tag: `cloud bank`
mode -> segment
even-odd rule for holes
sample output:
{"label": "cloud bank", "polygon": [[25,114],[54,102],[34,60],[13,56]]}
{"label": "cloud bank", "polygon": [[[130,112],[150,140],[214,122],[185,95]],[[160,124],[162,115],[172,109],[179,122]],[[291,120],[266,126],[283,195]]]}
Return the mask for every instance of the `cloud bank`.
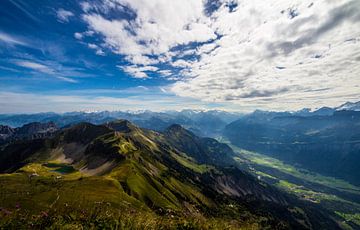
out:
{"label": "cloud bank", "polygon": [[[125,59],[130,64],[118,66],[134,78],[149,78],[149,73],[155,73],[171,82],[166,89],[180,96],[195,98],[207,102],[230,102],[237,105],[251,105],[255,107],[271,109],[313,107],[324,105],[336,105],[347,100],[360,99],[360,93],[360,5],[359,1],[339,0],[335,1],[327,0],[312,1],[308,0],[287,1],[283,0],[274,1],[248,0],[241,1],[229,0],[202,1],[186,0],[175,0],[171,1],[161,0],[104,0],[90,3],[82,2],[83,13],[82,18],[87,23],[89,31],[101,36],[102,40],[96,47],[117,54]],[[79,33],[74,35],[79,39],[83,38]]]}

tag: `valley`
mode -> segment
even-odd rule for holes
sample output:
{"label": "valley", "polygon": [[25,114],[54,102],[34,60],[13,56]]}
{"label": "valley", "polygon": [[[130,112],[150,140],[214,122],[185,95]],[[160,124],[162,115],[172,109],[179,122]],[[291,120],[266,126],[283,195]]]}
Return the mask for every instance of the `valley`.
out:
{"label": "valley", "polygon": [[231,146],[235,153],[235,159],[241,168],[250,172],[259,179],[275,186],[285,191],[295,195],[299,198],[314,203],[318,204],[344,219],[342,223],[344,228],[353,229],[360,229],[359,217],[360,213],[360,187],[351,184],[343,180],[325,176],[297,167],[285,163],[277,159],[254,152],[245,150],[230,144],[226,139],[218,138],[218,140]]}

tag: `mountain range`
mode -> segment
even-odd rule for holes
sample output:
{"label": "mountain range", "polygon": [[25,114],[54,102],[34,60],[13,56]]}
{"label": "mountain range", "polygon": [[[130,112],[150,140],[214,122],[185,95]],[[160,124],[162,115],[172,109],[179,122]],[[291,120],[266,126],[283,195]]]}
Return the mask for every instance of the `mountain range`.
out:
{"label": "mountain range", "polygon": [[118,119],[126,119],[141,127],[152,129],[158,131],[162,131],[172,124],[179,124],[196,133],[197,135],[204,136],[214,137],[220,134],[225,125],[241,117],[244,114],[214,110],[206,111],[184,110],[179,112],[177,111],[158,112],[146,111],[133,112],[111,111],[89,112],[71,112],[62,114],[50,113],[28,114],[19,114],[15,115],[7,114],[0,115],[0,124],[14,127],[18,127],[33,122],[42,122],[40,123],[54,122],[59,127],[64,127],[81,122],[89,122],[95,124],[99,124]]}
{"label": "mountain range", "polygon": [[[26,124],[34,122],[47,123],[52,122],[59,127],[64,127],[81,122],[87,122],[95,124],[99,124],[118,119],[126,119],[141,127],[158,131],[162,131],[172,124],[179,124],[200,136],[215,137],[220,136],[225,126],[234,121],[241,118],[247,114],[236,112],[229,112],[218,110],[193,110],[188,109],[180,111],[175,111],[153,112],[148,110],[131,112],[115,111],[69,112],[61,114],[49,112],[50,113],[26,114],[0,114],[0,125],[5,125],[13,127],[20,127]],[[251,114],[262,113],[267,113],[269,117],[276,114],[276,116],[282,113],[291,116],[329,116],[338,111],[344,110],[359,111],[360,102],[348,102],[334,108],[324,107],[314,110],[307,108],[302,109],[298,111],[288,112],[272,112],[257,110]]]}
{"label": "mountain range", "polygon": [[[99,221],[112,229],[116,224],[111,222],[117,219],[122,223],[126,222],[133,228],[142,229],[149,224],[162,228],[167,227],[184,229],[193,228],[203,229],[213,225],[218,229],[237,229],[241,228],[260,229],[357,229],[358,191],[356,185],[360,185],[359,163],[360,157],[360,118],[359,103],[346,103],[335,108],[324,107],[316,110],[304,109],[293,112],[255,111],[249,114],[231,113],[220,111],[195,111],[191,110],[160,112],[76,112],[61,114],[47,113],[24,115],[0,115],[0,186],[0,212],[6,217],[0,225],[12,229],[24,226],[35,226],[39,228],[65,224],[71,226],[82,218],[81,227],[85,223],[99,227]],[[353,185],[340,183],[340,188],[328,187],[284,174],[276,164],[275,169],[253,163],[269,160],[268,156],[305,171],[296,171],[304,174],[307,179],[316,173],[341,179]],[[307,194],[324,197],[324,190],[349,200],[334,199],[319,205]],[[293,194],[306,192],[304,185],[321,193],[309,192],[301,199]],[[245,151],[254,151],[262,155],[250,162],[254,155]],[[283,179],[302,184],[298,188]],[[112,213],[110,219],[103,213]],[[284,186],[293,190],[280,189]],[[234,151],[235,146],[242,151]],[[341,222],[344,218],[350,222]],[[224,143],[231,143],[232,147]]]}
{"label": "mountain range", "polygon": [[[58,210],[69,204],[72,208],[84,206],[90,202],[103,202],[117,210],[128,208],[143,212],[161,214],[169,213],[173,216],[202,216],[206,218],[221,218],[230,226],[255,225],[262,229],[339,229],[337,223],[331,218],[332,214],[308,202],[301,201],[261,181],[237,167],[233,158],[234,154],[230,147],[210,138],[202,138],[178,125],[171,125],[162,132],[140,128],[126,120],[118,120],[98,125],[81,123],[60,129],[46,138],[42,137],[11,141],[1,147],[0,154],[0,172],[5,173],[0,175],[0,183],[2,190],[1,204],[8,209],[15,201],[30,210]],[[81,194],[81,201],[73,198]]]}

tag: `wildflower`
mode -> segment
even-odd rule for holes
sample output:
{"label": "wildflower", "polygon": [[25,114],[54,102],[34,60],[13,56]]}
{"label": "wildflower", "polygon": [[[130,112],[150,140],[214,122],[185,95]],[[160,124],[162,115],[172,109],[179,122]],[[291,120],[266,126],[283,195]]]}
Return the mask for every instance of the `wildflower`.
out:
{"label": "wildflower", "polygon": [[44,219],[45,218],[49,216],[47,212],[43,211],[42,210],[41,215]]}
{"label": "wildflower", "polygon": [[15,207],[16,209],[20,209],[21,207],[22,206],[18,203],[16,203]]}
{"label": "wildflower", "polygon": [[10,215],[12,212],[6,209],[2,209],[2,213],[3,212],[5,216]]}

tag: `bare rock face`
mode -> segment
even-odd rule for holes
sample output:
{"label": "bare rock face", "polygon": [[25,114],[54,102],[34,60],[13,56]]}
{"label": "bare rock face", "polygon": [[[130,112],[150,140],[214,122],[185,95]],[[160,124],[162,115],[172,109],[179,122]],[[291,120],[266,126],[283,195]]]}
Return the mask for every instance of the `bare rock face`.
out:
{"label": "bare rock face", "polygon": [[4,140],[13,135],[15,131],[14,129],[8,126],[0,125],[0,140]]}

